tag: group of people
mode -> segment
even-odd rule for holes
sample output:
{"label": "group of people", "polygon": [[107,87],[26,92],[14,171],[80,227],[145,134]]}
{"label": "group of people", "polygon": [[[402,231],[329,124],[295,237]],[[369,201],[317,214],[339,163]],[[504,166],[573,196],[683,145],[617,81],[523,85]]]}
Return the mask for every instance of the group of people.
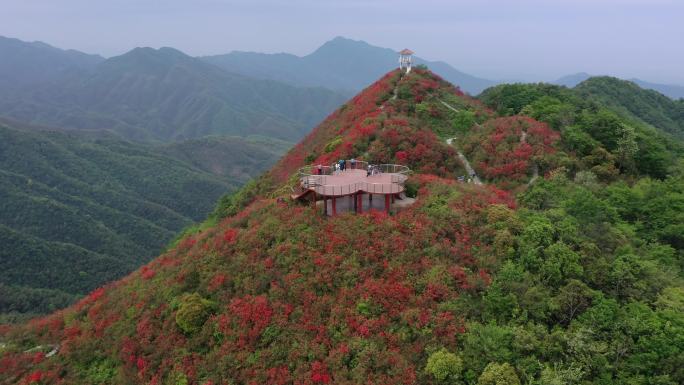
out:
{"label": "group of people", "polygon": [[381,170],[378,165],[373,165],[369,164],[367,170],[367,176],[381,174]]}
{"label": "group of people", "polygon": [[[468,176],[467,181],[467,183],[472,183],[476,176],[476,174],[474,173],[472,173]],[[466,176],[464,175],[458,177],[458,181],[463,182],[465,182],[466,180]]]}
{"label": "group of people", "polygon": [[[353,170],[357,168],[357,161],[353,158],[348,161],[341,159],[334,164],[333,168],[334,174],[338,174],[343,171],[344,171],[348,168]],[[381,170],[379,166],[369,164],[367,168],[367,176],[375,175],[381,173]],[[318,175],[323,175],[323,167],[320,163],[316,167]]]}
{"label": "group of people", "polygon": [[[336,174],[347,169],[347,161],[343,159],[340,159],[334,166]],[[353,157],[349,162],[350,169],[356,169],[356,161]],[[320,164],[319,167],[321,167]]]}

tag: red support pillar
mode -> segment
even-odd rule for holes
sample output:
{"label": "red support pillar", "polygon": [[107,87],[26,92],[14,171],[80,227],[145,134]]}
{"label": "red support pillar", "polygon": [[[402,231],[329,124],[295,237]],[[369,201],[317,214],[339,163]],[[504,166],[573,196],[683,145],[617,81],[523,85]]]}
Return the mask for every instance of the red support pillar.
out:
{"label": "red support pillar", "polygon": [[358,211],[359,214],[363,212],[363,195],[364,194],[360,193],[356,196],[358,196],[358,201],[357,205]]}
{"label": "red support pillar", "polygon": [[336,216],[337,212],[336,209],[336,197],[332,197],[332,216]]}
{"label": "red support pillar", "polygon": [[388,215],[389,214],[390,208],[390,195],[388,194],[386,195],[385,196],[385,211]]}
{"label": "red support pillar", "polygon": [[323,211],[324,215],[328,216],[327,215],[327,203],[328,201],[326,196],[324,196],[323,201]]}

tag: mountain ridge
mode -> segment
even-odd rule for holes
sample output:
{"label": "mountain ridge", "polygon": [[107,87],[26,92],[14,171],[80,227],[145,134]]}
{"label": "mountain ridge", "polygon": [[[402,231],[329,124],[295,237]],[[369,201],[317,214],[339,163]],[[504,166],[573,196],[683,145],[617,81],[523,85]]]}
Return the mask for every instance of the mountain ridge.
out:
{"label": "mountain ridge", "polygon": [[[86,69],[71,67],[68,71],[56,73],[51,79],[32,84],[16,84],[14,88],[0,89],[0,114],[25,122],[82,129],[109,129],[128,139],[143,141],[165,141],[190,138],[214,134],[241,135],[258,134],[291,141],[299,139],[314,124],[345,100],[346,96],[321,88],[302,88],[267,80],[254,79],[224,71],[172,48],[165,47],[160,49],[136,48],[122,55],[103,60]],[[11,78],[11,68],[7,68],[8,73],[0,75]]]}
{"label": "mountain ridge", "polygon": [[[684,98],[684,86],[671,84],[661,84],[653,82],[649,82],[636,78],[632,78],[628,79],[620,79],[622,80],[629,81],[639,85],[639,87],[656,91],[674,100]],[[552,82],[552,83],[566,86],[572,88],[593,77],[600,77],[611,76],[609,75],[591,75],[585,72],[580,72],[578,73],[564,76]]]}
{"label": "mountain ridge", "polygon": [[[397,52],[391,49],[373,46],[363,41],[357,41],[338,36],[326,42],[311,53],[301,57],[285,53],[272,54],[236,52],[222,55],[205,56],[201,59],[230,71],[234,71],[257,77],[265,77],[283,81],[295,82],[310,85],[316,85],[348,92],[358,91],[388,71],[397,66]],[[430,62],[415,56],[415,65],[424,64],[440,73],[447,79],[471,94],[477,94],[495,82],[469,75],[459,71],[444,62]]]}

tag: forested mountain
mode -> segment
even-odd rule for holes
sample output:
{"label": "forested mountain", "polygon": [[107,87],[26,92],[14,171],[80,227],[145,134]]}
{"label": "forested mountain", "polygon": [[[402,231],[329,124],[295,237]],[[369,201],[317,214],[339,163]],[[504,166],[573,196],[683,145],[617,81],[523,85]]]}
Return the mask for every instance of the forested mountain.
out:
{"label": "forested mountain", "polygon": [[245,138],[239,137],[210,136],[157,146],[156,151],[182,161],[199,169],[243,184],[262,171],[269,169],[292,145],[292,143],[266,137],[250,136]]}
{"label": "forested mountain", "polygon": [[105,58],[95,55],[91,55],[73,50],[62,50],[40,42],[25,42],[15,39],[0,36],[0,86],[0,95],[9,91],[13,92],[24,87],[33,86],[58,79],[71,73],[92,69]]}
{"label": "forested mountain", "polygon": [[251,139],[216,137],[161,146],[136,144],[98,133],[92,138],[89,132],[59,131],[4,121],[0,122],[0,275],[0,316],[19,316],[50,311],[67,305],[85,293],[105,283],[118,278],[136,268],[156,254],[183,228],[206,217],[220,196],[234,190],[255,175],[269,167],[286,149],[286,144],[261,138]]}
{"label": "forested mountain", "polygon": [[[188,234],[161,256],[124,279],[97,290],[72,307],[26,325],[0,328],[0,383],[137,384],[356,384],[365,383],[410,384],[680,384],[684,382],[684,237],[684,185],[681,154],[662,140],[680,143],[647,124],[629,120],[564,88],[545,85],[516,85],[489,90],[481,102],[466,96],[427,70],[418,69],[406,77],[393,70],[340,108],[288,153],[272,170],[222,203],[202,229]],[[416,203],[391,215],[375,212],[325,217],[319,208],[289,200],[300,165],[353,157],[369,161],[407,164],[415,171],[407,183]],[[484,184],[457,182],[467,157]]]}
{"label": "forested mountain", "polygon": [[[296,87],[273,81],[255,79],[227,72],[170,48],[136,48],[128,53],[102,61],[93,66],[77,65],[66,71],[60,71],[43,82],[28,84],[18,89],[0,89],[0,114],[22,121],[61,127],[83,129],[108,129],[116,132],[125,138],[141,141],[164,141],[179,140],[217,134],[246,136],[259,135],[293,141],[302,137],[319,121],[345,100],[344,96],[326,89]],[[17,71],[17,66],[4,66],[0,66],[0,77],[12,78]],[[36,43],[19,43],[32,47],[37,44],[36,50],[52,52],[56,49]],[[49,65],[51,57],[41,58],[36,65]]]}
{"label": "forested mountain", "polygon": [[[676,100],[684,98],[684,86],[661,84],[645,81],[634,78],[628,80],[633,83],[644,89],[653,90]],[[563,85],[567,87],[572,88],[590,78],[597,77],[583,72],[565,76],[553,82],[554,84]]]}
{"label": "forested mountain", "polygon": [[579,84],[575,88],[582,96],[595,99],[601,103],[625,115],[635,117],[678,137],[684,138],[684,103],[680,101],[675,101],[655,91],[644,89],[635,83],[611,77],[593,77]]}
{"label": "forested mountain", "polygon": [[[337,37],[324,44],[311,54],[301,57],[289,54],[267,54],[248,52],[233,52],[228,54],[202,57],[203,60],[232,72],[236,72],[253,77],[271,79],[296,85],[319,86],[341,91],[356,92],[382,75],[398,65],[396,50],[373,46],[365,42]],[[425,64],[467,92],[476,95],[486,88],[492,86],[495,82],[479,78],[460,72],[444,62],[430,62],[415,56],[415,64]]]}
{"label": "forested mountain", "polygon": [[[620,171],[630,170],[639,174],[662,178],[674,173],[673,168],[682,153],[682,143],[678,140],[672,140],[671,135],[681,138],[681,132],[669,124],[673,121],[662,119],[663,124],[653,125],[649,121],[658,123],[657,119],[648,119],[667,111],[665,116],[675,113],[676,103],[653,91],[640,89],[632,83],[610,78],[593,78],[588,80],[586,88],[579,86],[573,89],[547,84],[523,84],[501,85],[487,90],[479,96],[483,102],[504,115],[525,114],[546,122],[563,133],[568,145],[580,159],[586,159],[586,166],[591,166],[594,173],[611,179]],[[605,79],[615,88],[602,86]],[[638,116],[629,111],[635,106],[646,109],[634,109]],[[652,103],[658,101],[666,104]],[[630,95],[625,98],[619,95]]]}

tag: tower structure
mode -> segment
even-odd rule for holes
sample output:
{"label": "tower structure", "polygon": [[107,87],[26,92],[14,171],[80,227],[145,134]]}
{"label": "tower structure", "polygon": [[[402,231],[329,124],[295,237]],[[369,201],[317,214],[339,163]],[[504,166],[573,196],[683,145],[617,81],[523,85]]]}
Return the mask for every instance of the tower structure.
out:
{"label": "tower structure", "polygon": [[411,71],[412,63],[412,56],[414,52],[409,49],[403,49],[403,50],[399,52],[399,66],[400,70],[404,70],[407,74]]}

